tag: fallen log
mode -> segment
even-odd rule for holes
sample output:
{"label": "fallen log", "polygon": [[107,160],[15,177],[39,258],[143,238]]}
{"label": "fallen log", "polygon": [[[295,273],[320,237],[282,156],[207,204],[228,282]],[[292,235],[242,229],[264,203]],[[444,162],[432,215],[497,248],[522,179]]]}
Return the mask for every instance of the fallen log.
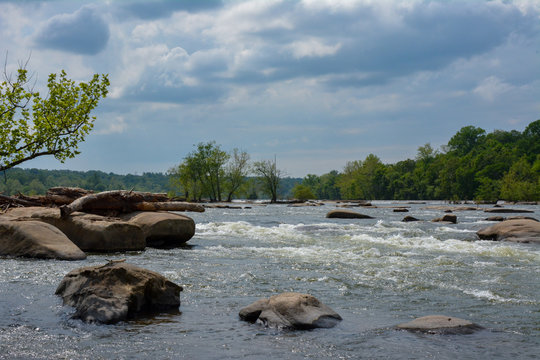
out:
{"label": "fallen log", "polygon": [[4,204],[10,206],[16,205],[17,206],[22,206],[26,207],[33,206],[39,206],[42,204],[41,203],[31,200],[23,199],[15,197],[8,196],[0,194],[0,204]]}
{"label": "fallen log", "polygon": [[77,211],[100,214],[106,213],[111,214],[127,213],[138,210],[151,211],[165,210],[172,211],[205,211],[202,207],[194,204],[174,202],[169,202],[166,194],[159,194],[119,190],[107,191],[95,194],[89,194],[79,198],[67,205],[60,206],[61,216],[64,218]]}

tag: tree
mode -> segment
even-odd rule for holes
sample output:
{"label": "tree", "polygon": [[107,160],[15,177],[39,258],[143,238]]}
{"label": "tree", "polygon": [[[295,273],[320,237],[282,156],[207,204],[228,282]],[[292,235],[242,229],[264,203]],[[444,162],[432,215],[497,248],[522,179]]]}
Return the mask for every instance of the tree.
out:
{"label": "tree", "polygon": [[51,74],[48,79],[48,95],[43,98],[30,85],[31,79],[25,66],[18,67],[16,79],[7,73],[4,66],[4,80],[0,85],[0,171],[4,171],[29,160],[42,156],[51,155],[62,162],[79,154],[78,145],[92,129],[96,116],[90,116],[91,111],[98,105],[99,100],[107,96],[109,83],[108,76],[95,74],[91,80],[87,83],[82,82],[78,84],[67,78],[66,72],[62,70],[59,75]]}
{"label": "tree", "polygon": [[277,202],[277,193],[283,172],[277,168],[276,159],[274,161],[268,160],[255,162],[253,165],[253,171],[259,178],[263,185],[264,190],[271,198],[271,203]]}
{"label": "tree", "polygon": [[315,197],[311,190],[307,185],[301,184],[296,184],[292,190],[293,197],[296,199],[301,200],[305,200],[314,199]]}
{"label": "tree", "polygon": [[247,152],[238,150],[237,148],[234,148],[230,157],[229,163],[226,165],[225,172],[225,181],[227,189],[227,202],[231,202],[233,196],[240,188],[246,181],[246,177],[249,171],[249,160],[250,156]]}
{"label": "tree", "polygon": [[483,129],[472,126],[465,126],[458,131],[448,142],[448,146],[450,150],[456,152],[457,156],[462,156],[468,153],[484,139],[485,130]]}

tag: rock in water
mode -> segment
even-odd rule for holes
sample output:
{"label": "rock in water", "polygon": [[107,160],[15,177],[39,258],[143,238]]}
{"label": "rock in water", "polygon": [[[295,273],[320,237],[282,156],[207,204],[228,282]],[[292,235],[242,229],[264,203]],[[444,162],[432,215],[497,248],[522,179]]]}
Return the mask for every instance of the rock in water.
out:
{"label": "rock in water", "polygon": [[284,293],[265,299],[261,299],[240,310],[239,315],[242,320],[253,322],[258,321],[268,327],[295,329],[330,328],[334,326],[342,319],[340,315],[314,297],[308,294],[294,293]]}
{"label": "rock in water", "polygon": [[509,241],[526,243],[531,242],[536,243],[540,243],[540,222],[532,219],[509,219],[484,229],[477,232],[478,237],[481,239],[488,240]]}
{"label": "rock in water", "polygon": [[78,318],[91,323],[95,322],[109,324],[128,319],[138,314],[144,314],[176,310],[180,305],[180,294],[182,287],[168,280],[158,273],[121,262],[112,261],[105,265],[79,268],[67,274],[57,288],[55,293],[63,298],[64,304],[75,307],[76,311],[72,318]]}
{"label": "rock in water", "polygon": [[359,213],[353,211],[343,210],[333,210],[329,212],[328,212],[326,216],[326,218],[340,218],[349,219],[353,218],[358,219],[373,219],[373,217]]}
{"label": "rock in water", "polygon": [[482,329],[482,327],[467,320],[443,315],[431,315],[427,316],[421,317],[409,322],[397,325],[396,328],[416,332],[421,332],[435,334],[469,334],[477,330]]}
{"label": "rock in water", "polygon": [[122,219],[132,224],[139,226],[142,230],[146,239],[146,245],[150,247],[161,248],[172,248],[177,247],[185,243],[195,235],[195,222],[190,218],[183,215],[167,212],[133,212],[121,216]]}
{"label": "rock in water", "polygon": [[432,220],[432,222],[443,222],[456,224],[457,222],[457,216],[453,214],[447,214],[443,216],[443,217]]}
{"label": "rock in water", "polygon": [[5,255],[36,258],[47,259],[72,260],[80,260],[86,258],[86,254],[72,242],[68,238],[65,234],[53,226],[39,221],[24,221],[2,220],[0,223],[0,255]]}

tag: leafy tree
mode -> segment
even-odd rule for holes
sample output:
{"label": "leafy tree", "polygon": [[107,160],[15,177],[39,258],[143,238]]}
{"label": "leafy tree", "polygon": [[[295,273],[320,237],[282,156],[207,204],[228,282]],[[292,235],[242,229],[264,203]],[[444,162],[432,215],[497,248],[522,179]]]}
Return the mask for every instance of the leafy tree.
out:
{"label": "leafy tree", "polygon": [[523,200],[540,200],[540,188],[539,175],[530,164],[524,156],[520,160],[513,164],[508,173],[502,178],[501,197],[506,200],[514,201]]}
{"label": "leafy tree", "polygon": [[293,197],[296,199],[301,200],[315,199],[315,196],[309,187],[303,184],[297,184],[292,190]]}
{"label": "leafy tree", "polygon": [[268,160],[260,161],[253,163],[253,172],[256,174],[263,185],[263,191],[270,195],[271,199],[271,203],[277,202],[277,197],[280,181],[283,175],[283,171],[277,168],[276,159],[272,160],[274,161]]}
{"label": "leafy tree", "polygon": [[228,202],[232,201],[233,196],[241,187],[246,182],[246,178],[249,172],[249,161],[250,157],[248,153],[244,151],[241,151],[235,148],[230,155],[230,160],[225,169],[225,180],[227,191],[227,200]]}
{"label": "leafy tree", "polygon": [[92,129],[95,116],[90,116],[91,111],[97,106],[100,99],[105,98],[108,92],[109,81],[107,75],[96,75],[87,83],[82,82],[78,84],[67,78],[67,74],[62,70],[59,75],[51,74],[48,79],[48,95],[43,97],[29,85],[31,80],[25,67],[21,66],[18,70],[15,79],[4,70],[4,80],[0,85],[0,171],[4,171],[29,160],[42,156],[51,155],[62,162],[78,154],[78,145]]}
{"label": "leafy tree", "polygon": [[484,139],[485,130],[483,129],[472,126],[467,126],[462,128],[449,140],[448,144],[448,148],[459,156],[465,155],[468,153]]}

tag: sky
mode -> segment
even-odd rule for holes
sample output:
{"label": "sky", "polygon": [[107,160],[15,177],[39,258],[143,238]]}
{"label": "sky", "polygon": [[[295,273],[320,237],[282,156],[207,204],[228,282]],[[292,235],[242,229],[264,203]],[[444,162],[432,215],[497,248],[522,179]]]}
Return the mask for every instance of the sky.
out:
{"label": "sky", "polygon": [[118,173],[164,172],[176,165],[201,142],[216,141],[224,151],[236,148],[249,152],[253,161],[276,159],[278,167],[293,178],[342,170],[348,161],[364,159],[371,152],[387,164],[415,157],[419,147],[429,142],[435,149],[445,144],[462,127],[472,125],[487,130],[523,130],[530,122],[540,119],[540,0],[478,1],[374,0],[148,1],[0,1],[0,53],[6,60],[8,72],[15,71],[19,62],[29,60],[27,69],[35,75],[37,89],[43,88],[49,74],[65,70],[73,81],[89,81],[94,73],[108,74],[111,82],[109,94],[92,114],[97,116],[94,129],[79,147],[81,154],[63,164],[48,156],[24,163],[20,167],[49,169],[96,170]]}

